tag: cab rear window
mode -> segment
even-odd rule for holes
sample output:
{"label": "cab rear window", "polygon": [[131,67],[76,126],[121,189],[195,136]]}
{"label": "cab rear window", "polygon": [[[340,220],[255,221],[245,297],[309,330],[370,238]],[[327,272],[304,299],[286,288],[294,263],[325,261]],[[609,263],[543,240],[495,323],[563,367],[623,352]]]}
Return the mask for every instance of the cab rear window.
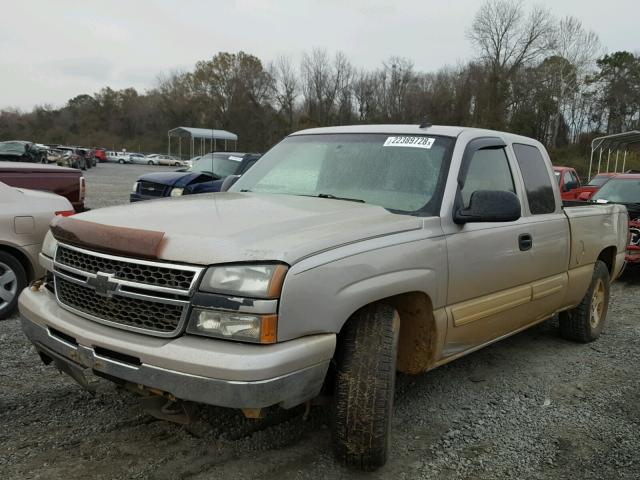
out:
{"label": "cab rear window", "polygon": [[530,211],[533,215],[540,214],[553,213],[556,208],[555,200],[551,180],[549,176],[546,164],[542,155],[538,149],[534,146],[514,143],[513,147],[519,167],[523,177]]}

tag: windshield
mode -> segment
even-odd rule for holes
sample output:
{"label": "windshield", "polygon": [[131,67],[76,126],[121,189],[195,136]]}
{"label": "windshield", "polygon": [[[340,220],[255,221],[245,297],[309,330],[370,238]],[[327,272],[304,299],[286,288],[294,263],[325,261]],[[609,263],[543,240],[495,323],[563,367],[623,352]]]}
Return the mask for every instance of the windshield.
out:
{"label": "windshield", "polygon": [[240,164],[242,158],[231,155],[217,154],[208,154],[194,161],[188,171],[210,173],[219,177],[224,177],[235,174]]}
{"label": "windshield", "polygon": [[0,142],[0,153],[6,154],[19,155],[23,155],[26,150],[26,144],[21,142]]}
{"label": "windshield", "polygon": [[612,179],[602,186],[602,188],[591,197],[593,201],[601,201],[630,204],[640,203],[640,177],[636,178],[632,178]]}
{"label": "windshield", "polygon": [[586,185],[590,186],[594,186],[599,187],[606,183],[611,177],[612,176],[604,175],[597,175],[596,177],[592,178],[590,182]]}
{"label": "windshield", "polygon": [[269,151],[244,175],[238,180],[231,190],[309,196],[328,196],[358,200],[377,205],[399,213],[435,213],[445,165],[453,139],[447,137],[425,136],[391,136],[384,134],[324,134],[320,135],[304,135],[288,137]]}
{"label": "windshield", "polygon": [[559,186],[560,183],[561,177],[561,172],[556,170],[554,170],[554,175],[556,180]]}

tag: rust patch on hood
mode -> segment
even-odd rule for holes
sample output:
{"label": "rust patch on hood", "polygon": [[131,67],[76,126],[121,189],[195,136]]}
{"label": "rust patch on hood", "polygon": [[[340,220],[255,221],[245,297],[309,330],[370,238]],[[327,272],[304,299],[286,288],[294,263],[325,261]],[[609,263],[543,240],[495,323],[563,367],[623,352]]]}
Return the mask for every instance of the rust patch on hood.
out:
{"label": "rust patch on hood", "polygon": [[140,258],[157,259],[164,237],[164,232],[121,227],[105,225],[67,217],[55,217],[51,224],[51,232],[57,240],[72,245],[102,252]]}

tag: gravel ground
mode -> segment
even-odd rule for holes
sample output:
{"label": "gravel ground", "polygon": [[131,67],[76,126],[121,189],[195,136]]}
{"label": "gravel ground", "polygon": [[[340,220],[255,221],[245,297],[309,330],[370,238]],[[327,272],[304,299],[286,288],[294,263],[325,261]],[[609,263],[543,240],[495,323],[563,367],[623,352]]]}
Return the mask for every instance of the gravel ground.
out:
{"label": "gravel ground", "polygon": [[[561,340],[552,320],[424,375],[398,377],[392,447],[388,466],[371,474],[356,473],[338,466],[332,456],[327,410],[317,407],[305,421],[299,408],[257,421],[246,420],[237,411],[203,407],[200,418],[187,428],[146,416],[133,395],[115,389],[107,381],[95,380],[98,391],[92,396],[51,367],[44,367],[22,334],[16,317],[0,323],[0,478],[99,479],[155,478],[162,479],[284,479],[364,478],[425,479],[640,479],[640,404],[637,397],[640,392],[640,272],[629,272],[613,286],[608,329],[598,341],[584,346]],[[93,208],[127,202],[129,189],[138,174],[151,168],[144,166],[101,165],[88,173],[88,205]]]}

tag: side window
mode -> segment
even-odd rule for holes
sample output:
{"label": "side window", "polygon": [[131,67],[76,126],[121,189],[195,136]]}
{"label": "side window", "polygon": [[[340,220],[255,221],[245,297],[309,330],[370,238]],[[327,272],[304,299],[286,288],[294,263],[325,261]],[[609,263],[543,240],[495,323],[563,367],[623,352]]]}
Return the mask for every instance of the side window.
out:
{"label": "side window", "polygon": [[566,189],[567,184],[568,184],[574,181],[573,177],[570,171],[565,171],[564,175],[564,179],[563,184],[565,187]]}
{"label": "side window", "polygon": [[575,172],[571,172],[571,175],[574,182],[576,186],[576,187],[580,187],[581,183],[580,184],[580,180],[578,177]]}
{"label": "side window", "polygon": [[537,147],[529,145],[513,143],[513,147],[520,170],[524,181],[530,210],[532,214],[543,214],[555,212],[556,207],[554,194],[551,182],[544,159]]}
{"label": "side window", "polygon": [[476,151],[471,159],[465,180],[464,187],[461,191],[464,209],[468,207],[472,193],[479,190],[493,190],[506,191],[515,193],[515,188],[511,172],[504,149],[485,149]]}

